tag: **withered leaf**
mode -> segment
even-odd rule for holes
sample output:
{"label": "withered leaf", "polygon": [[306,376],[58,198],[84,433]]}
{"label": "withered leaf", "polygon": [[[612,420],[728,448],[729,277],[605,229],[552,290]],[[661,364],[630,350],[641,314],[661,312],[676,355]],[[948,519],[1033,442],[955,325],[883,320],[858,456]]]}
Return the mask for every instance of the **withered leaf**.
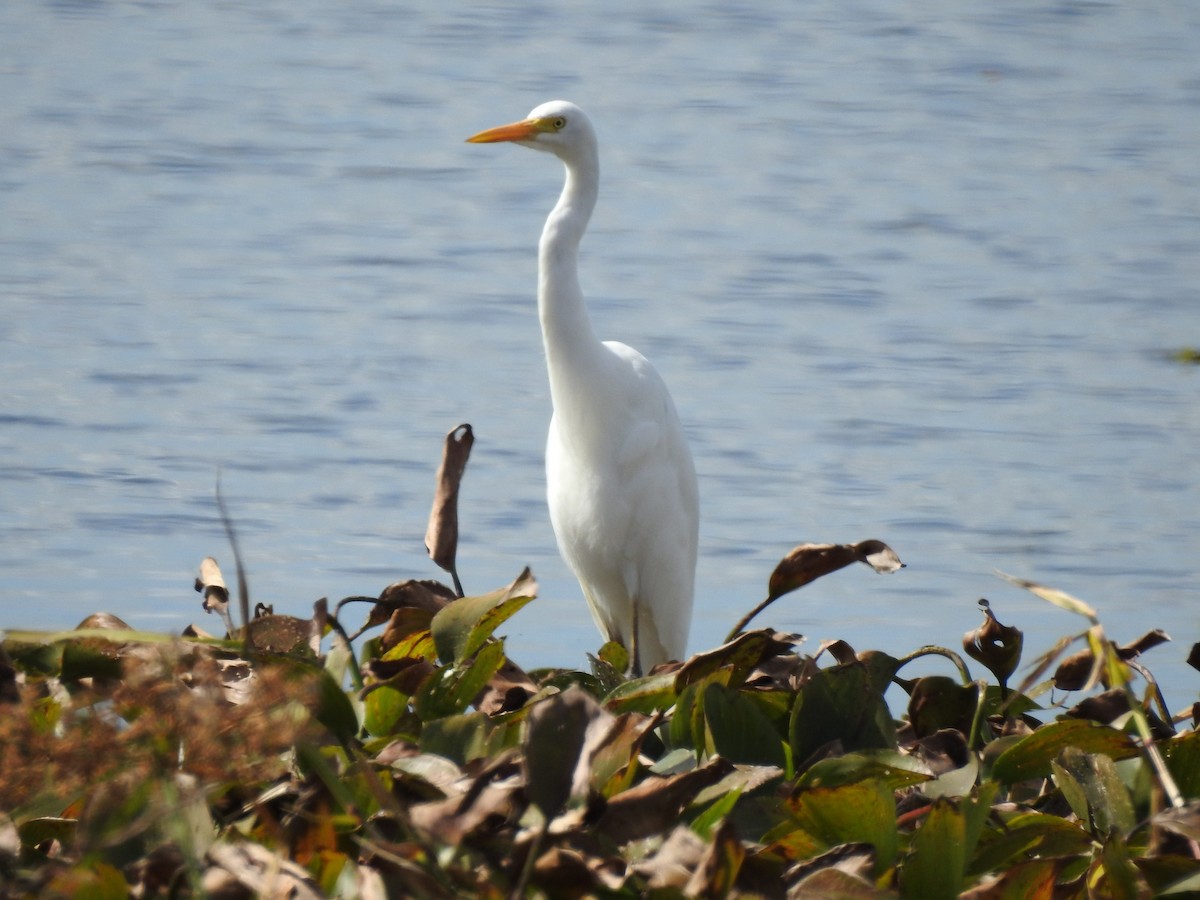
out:
{"label": "withered leaf", "polygon": [[855,562],[862,562],[880,573],[891,573],[905,566],[892,549],[882,542],[874,539],[854,544],[820,544],[808,543],[799,545],[789,552],[777,566],[770,578],[768,596],[773,599],[795,590],[823,576]]}
{"label": "withered leaf", "polygon": [[588,775],[584,750],[588,729],[596,721],[611,718],[588,693],[577,687],[572,687],[537,704],[529,712],[524,742],[527,795],[548,820],[560,813],[572,797],[577,796],[586,788]]}
{"label": "withered leaf", "polygon": [[1154,824],[1180,835],[1192,841],[1200,841],[1200,800],[1192,800],[1183,807],[1163,811],[1156,814],[1152,820]]}
{"label": "withered leaf", "polygon": [[239,895],[237,888],[244,888],[258,895],[288,897],[298,900],[317,900],[323,895],[314,879],[303,867],[261,845],[249,842],[223,842],[212,844],[206,856],[212,865],[204,874],[201,884],[206,896]]}
{"label": "withered leaf", "polygon": [[642,839],[663,831],[676,821],[687,806],[700,791],[724,778],[734,770],[733,764],[724,758],[715,757],[702,767],[666,778],[649,778],[610,799],[604,811],[593,827],[594,833],[619,843]]}
{"label": "withered leaf", "polygon": [[798,863],[789,869],[786,875],[789,886],[789,897],[822,897],[826,896],[847,897],[873,897],[877,895],[872,882],[872,872],[875,866],[876,854],[875,848],[868,843],[855,843],[841,844],[817,856]]}
{"label": "withered leaf", "polygon": [[640,861],[634,866],[634,870],[646,880],[648,888],[658,890],[673,888],[683,890],[704,859],[707,849],[707,843],[686,825],[678,825],[670,833],[657,852],[648,858]]}
{"label": "withered leaf", "polygon": [[[448,586],[433,580],[410,580],[394,583],[385,588],[376,602],[386,610],[391,610],[411,607],[435,613],[458,597]],[[386,615],[377,621],[386,621]]]}
{"label": "withered leaf", "polygon": [[686,661],[676,675],[675,688],[679,693],[688,685],[694,683],[723,668],[731,668],[734,674],[730,677],[730,686],[738,687],[750,672],[775,657],[791,652],[798,639],[794,636],[776,632],[769,628],[743,633],[715,649],[695,654]]}
{"label": "withered leaf", "polygon": [[962,643],[966,653],[989,669],[1003,688],[1007,685],[1007,681],[1019,664],[1023,643],[1023,632],[1014,626],[1005,626],[998,621],[986,599],[978,601],[985,614],[985,621],[980,627],[964,634]]}
{"label": "withered leaf", "polygon": [[718,827],[710,840],[703,857],[684,890],[684,895],[690,897],[727,897],[731,895],[737,875],[745,858],[745,849],[738,837],[732,823],[726,818]]}
{"label": "withered leaf", "polygon": [[857,561],[868,565],[879,573],[890,573],[904,567],[897,554],[881,541],[871,539],[855,544],[823,544],[807,543],[798,545],[782,559],[770,576],[767,597],[737,622],[726,638],[730,641],[745,628],[750,621],[778,598],[830,573]]}
{"label": "withered leaf", "polygon": [[458,537],[458,515],[457,506],[460,483],[463,476],[474,440],[472,428],[469,424],[461,424],[446,434],[442,459],[436,476],[437,484],[432,508],[425,538],[426,549],[431,559],[443,570],[454,574]]}

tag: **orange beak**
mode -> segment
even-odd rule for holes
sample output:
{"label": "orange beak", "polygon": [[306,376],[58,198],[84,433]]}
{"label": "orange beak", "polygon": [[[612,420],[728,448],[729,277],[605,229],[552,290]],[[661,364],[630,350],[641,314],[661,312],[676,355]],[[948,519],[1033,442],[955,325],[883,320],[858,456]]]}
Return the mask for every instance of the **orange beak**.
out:
{"label": "orange beak", "polygon": [[526,120],[519,122],[500,126],[480,132],[466,139],[467,142],[474,143],[516,142],[532,140],[541,130],[538,120]]}

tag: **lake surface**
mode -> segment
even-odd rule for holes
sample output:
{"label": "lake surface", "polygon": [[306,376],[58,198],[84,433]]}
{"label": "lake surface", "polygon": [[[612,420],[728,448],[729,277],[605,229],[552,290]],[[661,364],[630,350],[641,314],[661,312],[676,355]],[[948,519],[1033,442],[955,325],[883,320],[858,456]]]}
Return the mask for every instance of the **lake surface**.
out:
{"label": "lake surface", "polygon": [[213,498],[218,475],[242,540],[253,598],[305,616],[316,598],[369,594],[402,577],[439,577],[422,544],[443,433],[470,421],[477,437],[461,500],[460,570],[468,592],[501,586],[528,563],[541,581],[541,598],[505,626],[520,663],[580,665],[599,642],[576,585],[557,556],[544,504],[542,458],[549,402],[534,304],[536,238],[562,181],[556,160],[518,147],[465,145],[464,137],[560,96],[586,107],[599,130],[604,173],[599,207],[585,242],[582,279],[599,333],[644,351],[668,379],[695,449],[704,516],[692,650],[712,646],[761,595],[776,560],[799,541],[887,540],[909,567],[886,578],[856,565],[776,603],[760,623],[901,654],[929,641],[956,647],[988,596],[1002,621],[1025,628],[1027,661],[1085,623],[993,577],[997,569],[1050,584],[1090,601],[1118,641],[1161,626],[1176,640],[1149,655],[1176,709],[1195,699],[1199,676],[1183,663],[1200,630],[1196,568],[1200,558],[1200,369],[1170,359],[1200,335],[1200,4],[777,2],[675,9],[639,3],[447,6],[437,11],[372,2],[200,3],[9,0],[0,10],[0,626],[67,627],[103,608],[142,628],[208,627],[191,583],[202,556],[233,566]]}

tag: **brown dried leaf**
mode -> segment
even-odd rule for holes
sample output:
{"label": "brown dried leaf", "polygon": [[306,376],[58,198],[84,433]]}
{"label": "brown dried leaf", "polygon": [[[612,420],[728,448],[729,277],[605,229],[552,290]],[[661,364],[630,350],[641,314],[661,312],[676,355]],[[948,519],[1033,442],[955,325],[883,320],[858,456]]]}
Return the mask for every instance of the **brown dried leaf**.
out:
{"label": "brown dried leaf", "polygon": [[1152,820],[1153,824],[1193,841],[1200,842],[1200,800],[1192,800],[1185,807],[1166,810],[1155,814]]}
{"label": "brown dried leaf", "polygon": [[720,824],[711,838],[705,854],[684,889],[685,897],[731,897],[735,881],[745,857],[745,848],[738,838],[733,824],[727,819]]}
{"label": "brown dried leaf", "polygon": [[855,544],[821,544],[807,543],[799,545],[789,552],[777,566],[770,578],[768,596],[771,600],[795,590],[823,576],[855,562],[861,562],[869,566],[879,573],[890,573],[904,567],[897,554],[886,543],[871,539]]}
{"label": "brown dried leaf", "polygon": [[1068,691],[1074,691],[1090,688],[1097,680],[1107,684],[1107,677],[1101,663],[1090,649],[1084,649],[1073,654],[1064,659],[1055,670],[1052,681],[1057,689]]}
{"label": "brown dried leaf", "polygon": [[460,844],[465,837],[490,822],[507,820],[517,810],[516,795],[519,789],[515,782],[501,785],[492,784],[490,775],[476,779],[467,791],[454,794],[446,799],[412,806],[410,814],[413,824],[451,846]]}
{"label": "brown dried leaf", "polygon": [[[396,582],[386,587],[378,598],[378,605],[388,611],[406,608],[412,608],[426,610],[432,614],[437,612],[458,597],[452,589],[438,581],[425,579],[421,580],[410,579],[402,582]],[[384,615],[379,621],[385,621],[388,616]]]}
{"label": "brown dried leaf", "polygon": [[523,670],[510,660],[506,658],[500,669],[493,675],[484,691],[475,699],[474,704],[477,709],[487,715],[492,716],[520,709],[538,690],[538,685]]}
{"label": "brown dried leaf", "polygon": [[797,642],[798,638],[766,628],[744,633],[714,649],[696,654],[684,663],[676,675],[675,684],[676,691],[680,692],[688,685],[694,683],[723,668],[731,668],[734,673],[730,680],[731,686],[738,687],[750,672],[773,658],[789,653]]}
{"label": "brown dried leaf", "polygon": [[719,781],[734,770],[733,763],[717,756],[700,768],[666,778],[648,778],[634,787],[612,798],[593,827],[594,834],[621,843],[646,838],[664,831],[677,821],[685,808],[701,790]]}
{"label": "brown dried leaf", "polygon": [[795,864],[785,875],[788,885],[788,897],[818,898],[831,897],[843,898],[864,897],[875,897],[880,895],[873,885],[873,872],[876,860],[876,851],[872,845],[864,843],[849,843],[839,845],[819,855]]}
{"label": "brown dried leaf", "polygon": [[585,751],[589,731],[596,725],[606,734],[613,719],[590,695],[578,687],[572,686],[562,693],[550,697],[534,706],[529,712],[524,743],[524,762],[526,773],[526,791],[531,802],[541,810],[546,819],[551,819],[564,809],[568,801],[583,794],[588,784],[588,755]]}
{"label": "brown dried leaf", "polygon": [[633,870],[647,882],[647,887],[653,890],[674,889],[683,890],[704,859],[707,849],[707,843],[686,825],[677,825],[654,855],[637,863]]}
{"label": "brown dried leaf", "polygon": [[1162,629],[1155,629],[1148,632],[1137,639],[1119,648],[1118,652],[1122,660],[1133,659],[1155,647],[1171,641],[1170,637]]}
{"label": "brown dried leaf", "polygon": [[474,439],[470,424],[462,424],[449,432],[445,439],[442,458],[437,474],[437,486],[425,539],[426,548],[430,557],[439,567],[448,572],[454,573],[458,536],[458,517],[457,506],[459,489]]}
{"label": "brown dried leaf", "polygon": [[985,621],[980,627],[964,634],[962,643],[967,654],[987,667],[993,674],[1002,687],[1007,686],[1007,681],[1019,664],[1023,643],[1023,633],[1014,626],[1005,626],[998,621],[986,599],[981,599],[979,603],[985,614]]}
{"label": "brown dried leaf", "polygon": [[[423,632],[428,633],[433,614],[425,610],[414,608],[396,609],[391,615],[390,621],[381,638],[381,649],[385,654],[402,641],[415,634]],[[432,644],[432,637],[428,639]]]}
{"label": "brown dried leaf", "polygon": [[314,879],[304,868],[261,845],[249,842],[228,843],[222,842],[213,845],[208,852],[208,858],[212,865],[202,877],[201,886],[206,896],[241,896],[237,888],[249,889],[254,895],[264,897],[287,897],[293,900],[319,900],[323,895]]}

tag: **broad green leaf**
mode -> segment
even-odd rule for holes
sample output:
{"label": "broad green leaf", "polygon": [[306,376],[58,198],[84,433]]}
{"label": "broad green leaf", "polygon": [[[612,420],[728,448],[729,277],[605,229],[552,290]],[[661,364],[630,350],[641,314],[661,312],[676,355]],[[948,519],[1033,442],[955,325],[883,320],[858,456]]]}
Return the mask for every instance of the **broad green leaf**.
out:
{"label": "broad green leaf", "polygon": [[316,717],[334,736],[344,743],[354,740],[360,727],[358,716],[351,701],[338,683],[323,669],[312,670],[318,683]]}
{"label": "broad green leaf", "polygon": [[934,801],[922,823],[913,836],[910,853],[902,868],[901,884],[903,897],[915,900],[953,900],[961,891],[969,847],[966,843],[966,822],[963,814],[952,801],[943,798]]}
{"label": "broad green leaf", "polygon": [[423,725],[418,745],[423,752],[437,754],[462,765],[488,755],[490,735],[497,724],[483,713],[475,711],[461,715],[450,716],[427,722]]}
{"label": "broad green leaf", "polygon": [[1056,760],[1052,760],[1051,765],[1051,772],[1058,789],[1070,807],[1072,812],[1080,821],[1085,823],[1089,821],[1087,792],[1071,770]]}
{"label": "broad green leaf", "polygon": [[791,800],[795,820],[802,830],[819,839],[828,847],[854,842],[870,843],[877,850],[875,876],[881,876],[895,861],[898,843],[893,792],[883,783],[872,779],[830,788],[814,788],[801,790]]}
{"label": "broad green leaf", "polygon": [[[1130,860],[1129,851],[1123,836],[1113,832],[1105,841],[1101,857],[1103,864],[1101,869],[1094,866],[1088,877],[1089,886],[1093,889],[1093,896],[1106,896],[1118,900],[1140,900],[1149,894],[1147,885],[1136,867]],[[1096,883],[1102,880],[1103,884]]]}
{"label": "broad green leaf", "polygon": [[413,697],[414,710],[426,722],[446,716],[462,713],[472,703],[503,664],[505,659],[503,642],[495,641],[484,646],[476,655],[474,659],[463,665],[450,665],[438,670],[422,684]]}
{"label": "broad green leaf", "polygon": [[733,690],[717,682],[707,684],[702,696],[706,721],[711,741],[716,753],[736,763],[767,765],[782,767],[785,763],[783,739],[770,720],[756,703],[753,696]]}
{"label": "broad green leaf", "polygon": [[396,724],[407,709],[408,696],[385,682],[367,691],[363,699],[364,711],[364,727],[369,734],[379,736],[392,734]]}
{"label": "broad green leaf", "polygon": [[715,751],[710,743],[704,714],[703,693],[709,683],[723,683],[728,674],[727,669],[709,674],[705,680],[690,684],[680,693],[668,726],[668,735],[672,747],[680,747],[692,749],[702,756],[710,755]]}
{"label": "broad green leaf", "polygon": [[702,838],[708,841],[713,830],[733,809],[741,795],[741,791],[736,789],[725,792],[691,822],[691,828]]}
{"label": "broad green leaf", "polygon": [[798,768],[820,747],[833,741],[839,741],[844,751],[896,747],[895,727],[881,693],[874,684],[870,669],[859,663],[848,663],[821,670],[802,686],[795,702],[789,733],[794,761]]}
{"label": "broad green leaf", "polygon": [[430,628],[439,658],[443,663],[460,663],[474,655],[499,626],[535,598],[526,595],[512,596],[508,588],[482,595],[461,598],[448,604],[433,617]]}
{"label": "broad green leaf", "polygon": [[84,677],[119,678],[122,673],[122,663],[118,655],[117,646],[92,640],[66,642],[63,646],[62,664],[60,676],[64,681],[76,681]]}
{"label": "broad green leaf", "polygon": [[807,769],[799,778],[797,788],[834,787],[870,780],[876,781],[893,791],[930,781],[931,775],[916,770],[915,765],[910,759],[892,751],[862,751],[841,756],[822,759]]}
{"label": "broad green leaf", "polygon": [[918,679],[911,689],[908,707],[908,716],[917,737],[925,737],[943,729],[955,729],[966,735],[971,734],[971,726],[979,700],[979,687],[974,684],[963,685],[946,676],[928,676]]}
{"label": "broad green leaf", "polygon": [[1038,813],[1028,813],[1009,820],[1003,830],[996,830],[983,834],[968,870],[974,874],[1003,871],[1034,856],[1045,857],[1067,857],[1090,852],[1093,846],[1092,836],[1078,825],[1061,817]]}
{"label": "broad green leaf", "polygon": [[1117,760],[1136,756],[1138,752],[1137,744],[1127,735],[1110,727],[1076,719],[1065,719],[1044,726],[1007,749],[995,760],[992,775],[1003,783],[1012,783],[1032,778],[1045,777],[1050,774],[1050,764],[1064,748],[1075,747],[1090,753],[1100,753]]}
{"label": "broad green leaf", "polygon": [[676,703],[675,681],[673,673],[653,675],[624,682],[609,693],[604,699],[605,706],[615,713],[637,712],[649,715],[659,711],[665,711]]}
{"label": "broad green leaf", "polygon": [[1103,838],[1113,830],[1123,836],[1132,831],[1135,824],[1135,816],[1129,792],[1118,775],[1115,764],[1108,755],[1085,753],[1073,746],[1063,750],[1057,761],[1052,763],[1058,776],[1063,777],[1060,787],[1082,822],[1090,822],[1097,837]]}
{"label": "broad green leaf", "polygon": [[1165,759],[1168,769],[1181,793],[1188,800],[1200,800],[1200,732],[1194,730],[1178,736],[1157,745]]}

